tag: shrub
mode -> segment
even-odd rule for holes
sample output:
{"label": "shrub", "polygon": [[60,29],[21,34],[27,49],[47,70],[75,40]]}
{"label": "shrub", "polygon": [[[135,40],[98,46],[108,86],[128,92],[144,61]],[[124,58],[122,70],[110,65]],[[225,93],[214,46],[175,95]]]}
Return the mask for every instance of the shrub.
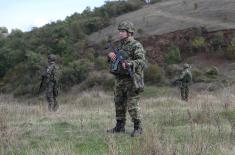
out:
{"label": "shrub", "polygon": [[91,62],[95,61],[95,55],[94,57],[95,53],[95,50],[93,48],[89,48],[85,50],[84,58],[85,58],[91,61]]}
{"label": "shrub", "polygon": [[81,90],[88,89],[95,87],[99,87],[105,90],[109,90],[113,89],[114,85],[114,76],[109,73],[105,72],[101,72],[93,71],[94,72],[90,72],[87,79],[81,84]]}
{"label": "shrub", "polygon": [[142,30],[144,29],[139,28],[137,31],[138,34],[142,35],[144,31]]}
{"label": "shrub", "polygon": [[199,51],[203,51],[205,49],[206,43],[204,38],[200,36],[201,37],[196,37],[192,42],[193,51],[198,52]]}
{"label": "shrub", "polygon": [[164,79],[164,71],[156,64],[151,64],[147,67],[149,68],[145,71],[145,81],[150,84],[153,84],[162,82]]}
{"label": "shrub", "polygon": [[210,43],[211,44],[214,51],[217,51],[221,49],[223,44],[224,44],[224,37],[223,32],[219,32],[215,34],[211,40]]}
{"label": "shrub", "polygon": [[108,65],[107,62],[107,58],[103,56],[98,56],[95,60],[95,68],[99,70],[106,69]]}
{"label": "shrub", "polygon": [[217,67],[213,66],[211,67],[207,70],[205,75],[210,78],[215,78],[219,73],[219,71]]}
{"label": "shrub", "polygon": [[181,61],[181,56],[179,47],[173,44],[172,43],[168,49],[168,52],[165,56],[165,61],[167,64],[171,64],[178,63]]}
{"label": "shrub", "polygon": [[197,68],[194,68],[190,71],[192,71],[193,82],[201,82],[205,81],[205,78],[202,71]]}
{"label": "shrub", "polygon": [[181,69],[181,67],[177,64],[170,64],[172,65],[168,65],[165,70],[166,71],[166,75],[171,78],[176,76],[177,74],[178,76]]}
{"label": "shrub", "polygon": [[233,38],[229,46],[226,48],[225,53],[224,53],[226,58],[229,59],[235,59],[235,38]]}
{"label": "shrub", "polygon": [[80,60],[76,60],[68,64],[68,66],[63,66],[62,69],[61,84],[65,89],[75,84],[81,83],[83,81],[87,78],[89,72],[93,67],[93,62],[92,64],[89,60],[81,59]]}

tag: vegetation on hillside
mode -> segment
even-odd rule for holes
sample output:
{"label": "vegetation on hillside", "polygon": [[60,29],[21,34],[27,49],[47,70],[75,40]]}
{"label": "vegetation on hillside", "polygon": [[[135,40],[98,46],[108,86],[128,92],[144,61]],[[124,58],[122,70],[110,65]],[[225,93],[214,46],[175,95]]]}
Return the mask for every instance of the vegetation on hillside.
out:
{"label": "vegetation on hillside", "polygon": [[[0,88],[2,92],[12,92],[16,95],[35,95],[39,85],[41,72],[47,64],[47,55],[51,53],[56,54],[62,71],[61,82],[61,89],[66,90],[79,83],[82,89],[101,86],[105,89],[112,89],[113,78],[108,74],[108,66],[106,62],[106,57],[104,51],[104,47],[108,41],[112,40],[112,36],[107,36],[107,39],[96,45],[92,44],[87,40],[87,36],[111,24],[117,24],[114,17],[141,8],[144,4],[144,0],[130,0],[126,1],[108,1],[102,6],[92,10],[88,7],[81,13],[75,13],[71,16],[67,17],[64,21],[57,21],[46,25],[41,28],[34,28],[29,32],[23,32],[18,29],[13,30],[9,35],[8,31],[5,27],[0,28]],[[168,84],[167,80],[176,74],[167,74],[170,72],[177,72],[179,71],[168,71],[170,65],[177,64],[187,60],[187,57],[202,52],[227,58],[228,59],[235,59],[235,45],[234,41],[235,35],[234,31],[207,32],[205,28],[192,28],[183,30],[157,36],[151,36],[138,38],[147,50],[147,58],[149,62],[149,67],[146,71],[146,83],[156,85]],[[202,73],[200,77],[196,77],[197,81],[208,81],[216,79]],[[102,79],[107,79],[109,82],[103,82]],[[153,4],[158,1],[152,1]],[[176,70],[181,68],[175,67]],[[138,30],[139,34],[142,31]]]}
{"label": "vegetation on hillside", "polygon": [[10,34],[6,33],[9,31],[4,27],[0,28],[0,86],[2,91],[8,92],[12,92],[16,95],[22,95],[31,93],[36,91],[40,80],[40,73],[47,63],[47,55],[51,53],[58,55],[58,63],[60,63],[63,74],[61,81],[62,81],[62,88],[66,89],[85,80],[89,72],[96,69],[100,70],[104,69],[104,65],[105,61],[94,48],[90,48],[86,36],[107,26],[111,23],[113,17],[138,9],[143,6],[144,2],[140,0],[129,0],[127,1],[106,1],[103,6],[95,8],[92,10],[88,7],[81,13],[75,13],[67,18],[63,21],[58,20],[58,21],[50,23],[40,28],[33,28],[32,31],[25,33],[18,29],[13,30]]}

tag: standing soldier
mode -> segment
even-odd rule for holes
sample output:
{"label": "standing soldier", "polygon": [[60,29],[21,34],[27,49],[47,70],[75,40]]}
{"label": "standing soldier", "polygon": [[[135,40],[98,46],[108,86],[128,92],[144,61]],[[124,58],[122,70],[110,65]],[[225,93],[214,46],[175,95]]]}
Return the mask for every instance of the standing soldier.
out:
{"label": "standing soldier", "polygon": [[50,54],[48,57],[48,65],[42,76],[43,81],[45,81],[46,85],[46,96],[48,103],[48,110],[51,111],[55,111],[57,110],[59,106],[57,102],[56,98],[58,94],[58,90],[59,72],[58,67],[55,62],[56,60],[56,56],[54,54]]}
{"label": "standing soldier", "polygon": [[181,96],[182,100],[188,101],[189,89],[190,82],[192,81],[192,74],[190,70],[190,68],[191,68],[189,64],[187,64],[187,63],[183,65],[183,69],[180,76],[178,80],[181,82],[181,87],[180,85],[181,92]]}
{"label": "standing soldier", "polygon": [[[107,132],[116,133],[125,132],[126,112],[128,111],[132,120],[134,124],[134,129],[131,134],[132,137],[138,136],[142,134],[142,130],[140,117],[140,113],[139,102],[140,94],[143,90],[144,86],[144,73],[143,71],[146,64],[145,55],[145,51],[141,43],[135,40],[133,36],[134,32],[134,28],[133,23],[126,21],[120,23],[118,27],[119,33],[118,35],[120,39],[117,46],[116,51],[119,51],[125,61],[125,62],[121,61],[120,66],[117,71],[113,72],[111,71],[115,76],[115,83],[114,98],[116,113],[116,125],[114,128],[107,130]],[[117,59],[117,54],[114,52],[109,52],[108,57],[110,62],[114,64]],[[130,67],[132,70],[132,74],[131,76],[128,68]]]}

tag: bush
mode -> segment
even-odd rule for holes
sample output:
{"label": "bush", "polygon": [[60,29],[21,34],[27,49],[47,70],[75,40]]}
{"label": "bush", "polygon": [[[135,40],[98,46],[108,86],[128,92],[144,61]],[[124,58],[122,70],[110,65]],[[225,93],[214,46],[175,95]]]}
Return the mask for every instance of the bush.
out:
{"label": "bush", "polygon": [[165,70],[166,71],[166,75],[170,78],[175,77],[175,76],[180,74],[181,68],[178,64],[170,64],[172,65],[168,65]]}
{"label": "bush", "polygon": [[88,89],[96,87],[99,87],[105,90],[109,90],[113,89],[114,85],[114,76],[109,73],[105,72],[101,72],[93,71],[94,72],[90,72],[87,79],[81,84],[81,90]]}
{"label": "bush", "polygon": [[142,35],[144,31],[142,30],[144,29],[139,28],[137,31],[138,34]]}
{"label": "bush", "polygon": [[210,43],[211,44],[214,51],[222,50],[221,49],[224,43],[224,37],[223,32],[219,32],[215,34],[211,40]]}
{"label": "bush", "polygon": [[206,45],[205,39],[202,37],[196,37],[192,42],[193,51],[197,52],[202,51],[205,49]]}
{"label": "bush", "polygon": [[108,65],[107,62],[107,58],[103,56],[98,56],[95,60],[95,68],[99,70],[106,69]]}
{"label": "bush", "polygon": [[203,71],[202,71],[197,68],[194,68],[190,71],[192,71],[193,82],[205,82],[206,81],[206,77],[204,75]]}
{"label": "bush", "polygon": [[209,68],[206,72],[206,76],[210,78],[215,78],[219,73],[219,71],[217,67],[213,66]]}
{"label": "bush", "polygon": [[93,67],[95,65],[88,60],[82,59],[78,60],[76,60],[68,64],[68,66],[63,66],[62,69],[61,84],[65,89],[75,84],[81,83],[83,81],[87,78],[89,72]]}
{"label": "bush", "polygon": [[147,67],[149,68],[145,71],[145,81],[150,84],[154,84],[162,82],[164,79],[164,71],[156,64],[151,64]]}
{"label": "bush", "polygon": [[228,59],[232,59],[230,60],[235,59],[235,38],[233,38],[230,44],[225,51],[225,53],[224,53],[226,58]]}
{"label": "bush", "polygon": [[167,64],[171,64],[178,63],[181,61],[181,56],[179,47],[173,44],[172,43],[168,49],[168,52],[165,56],[165,61]]}

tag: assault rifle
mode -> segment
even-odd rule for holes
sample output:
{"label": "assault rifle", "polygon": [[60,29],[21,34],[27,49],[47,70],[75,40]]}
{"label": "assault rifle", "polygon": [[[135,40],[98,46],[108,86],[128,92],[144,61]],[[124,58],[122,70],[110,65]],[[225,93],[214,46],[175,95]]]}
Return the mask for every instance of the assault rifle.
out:
{"label": "assault rifle", "polygon": [[180,80],[182,79],[175,79],[171,81],[171,85],[176,86],[181,86],[182,81]]}
{"label": "assault rifle", "polygon": [[44,82],[45,84],[46,77],[45,76],[41,76],[41,80],[38,92],[38,96],[41,92],[43,87]]}
{"label": "assault rifle", "polygon": [[119,63],[120,64],[125,63],[125,67],[126,66],[130,77],[133,77],[133,73],[131,67],[123,57],[121,53],[115,48],[113,47],[111,43],[109,43],[108,46],[108,48],[112,49],[112,52],[113,50],[116,56],[116,59],[113,63],[112,61],[111,67],[111,71],[115,72],[116,71],[117,71]]}

